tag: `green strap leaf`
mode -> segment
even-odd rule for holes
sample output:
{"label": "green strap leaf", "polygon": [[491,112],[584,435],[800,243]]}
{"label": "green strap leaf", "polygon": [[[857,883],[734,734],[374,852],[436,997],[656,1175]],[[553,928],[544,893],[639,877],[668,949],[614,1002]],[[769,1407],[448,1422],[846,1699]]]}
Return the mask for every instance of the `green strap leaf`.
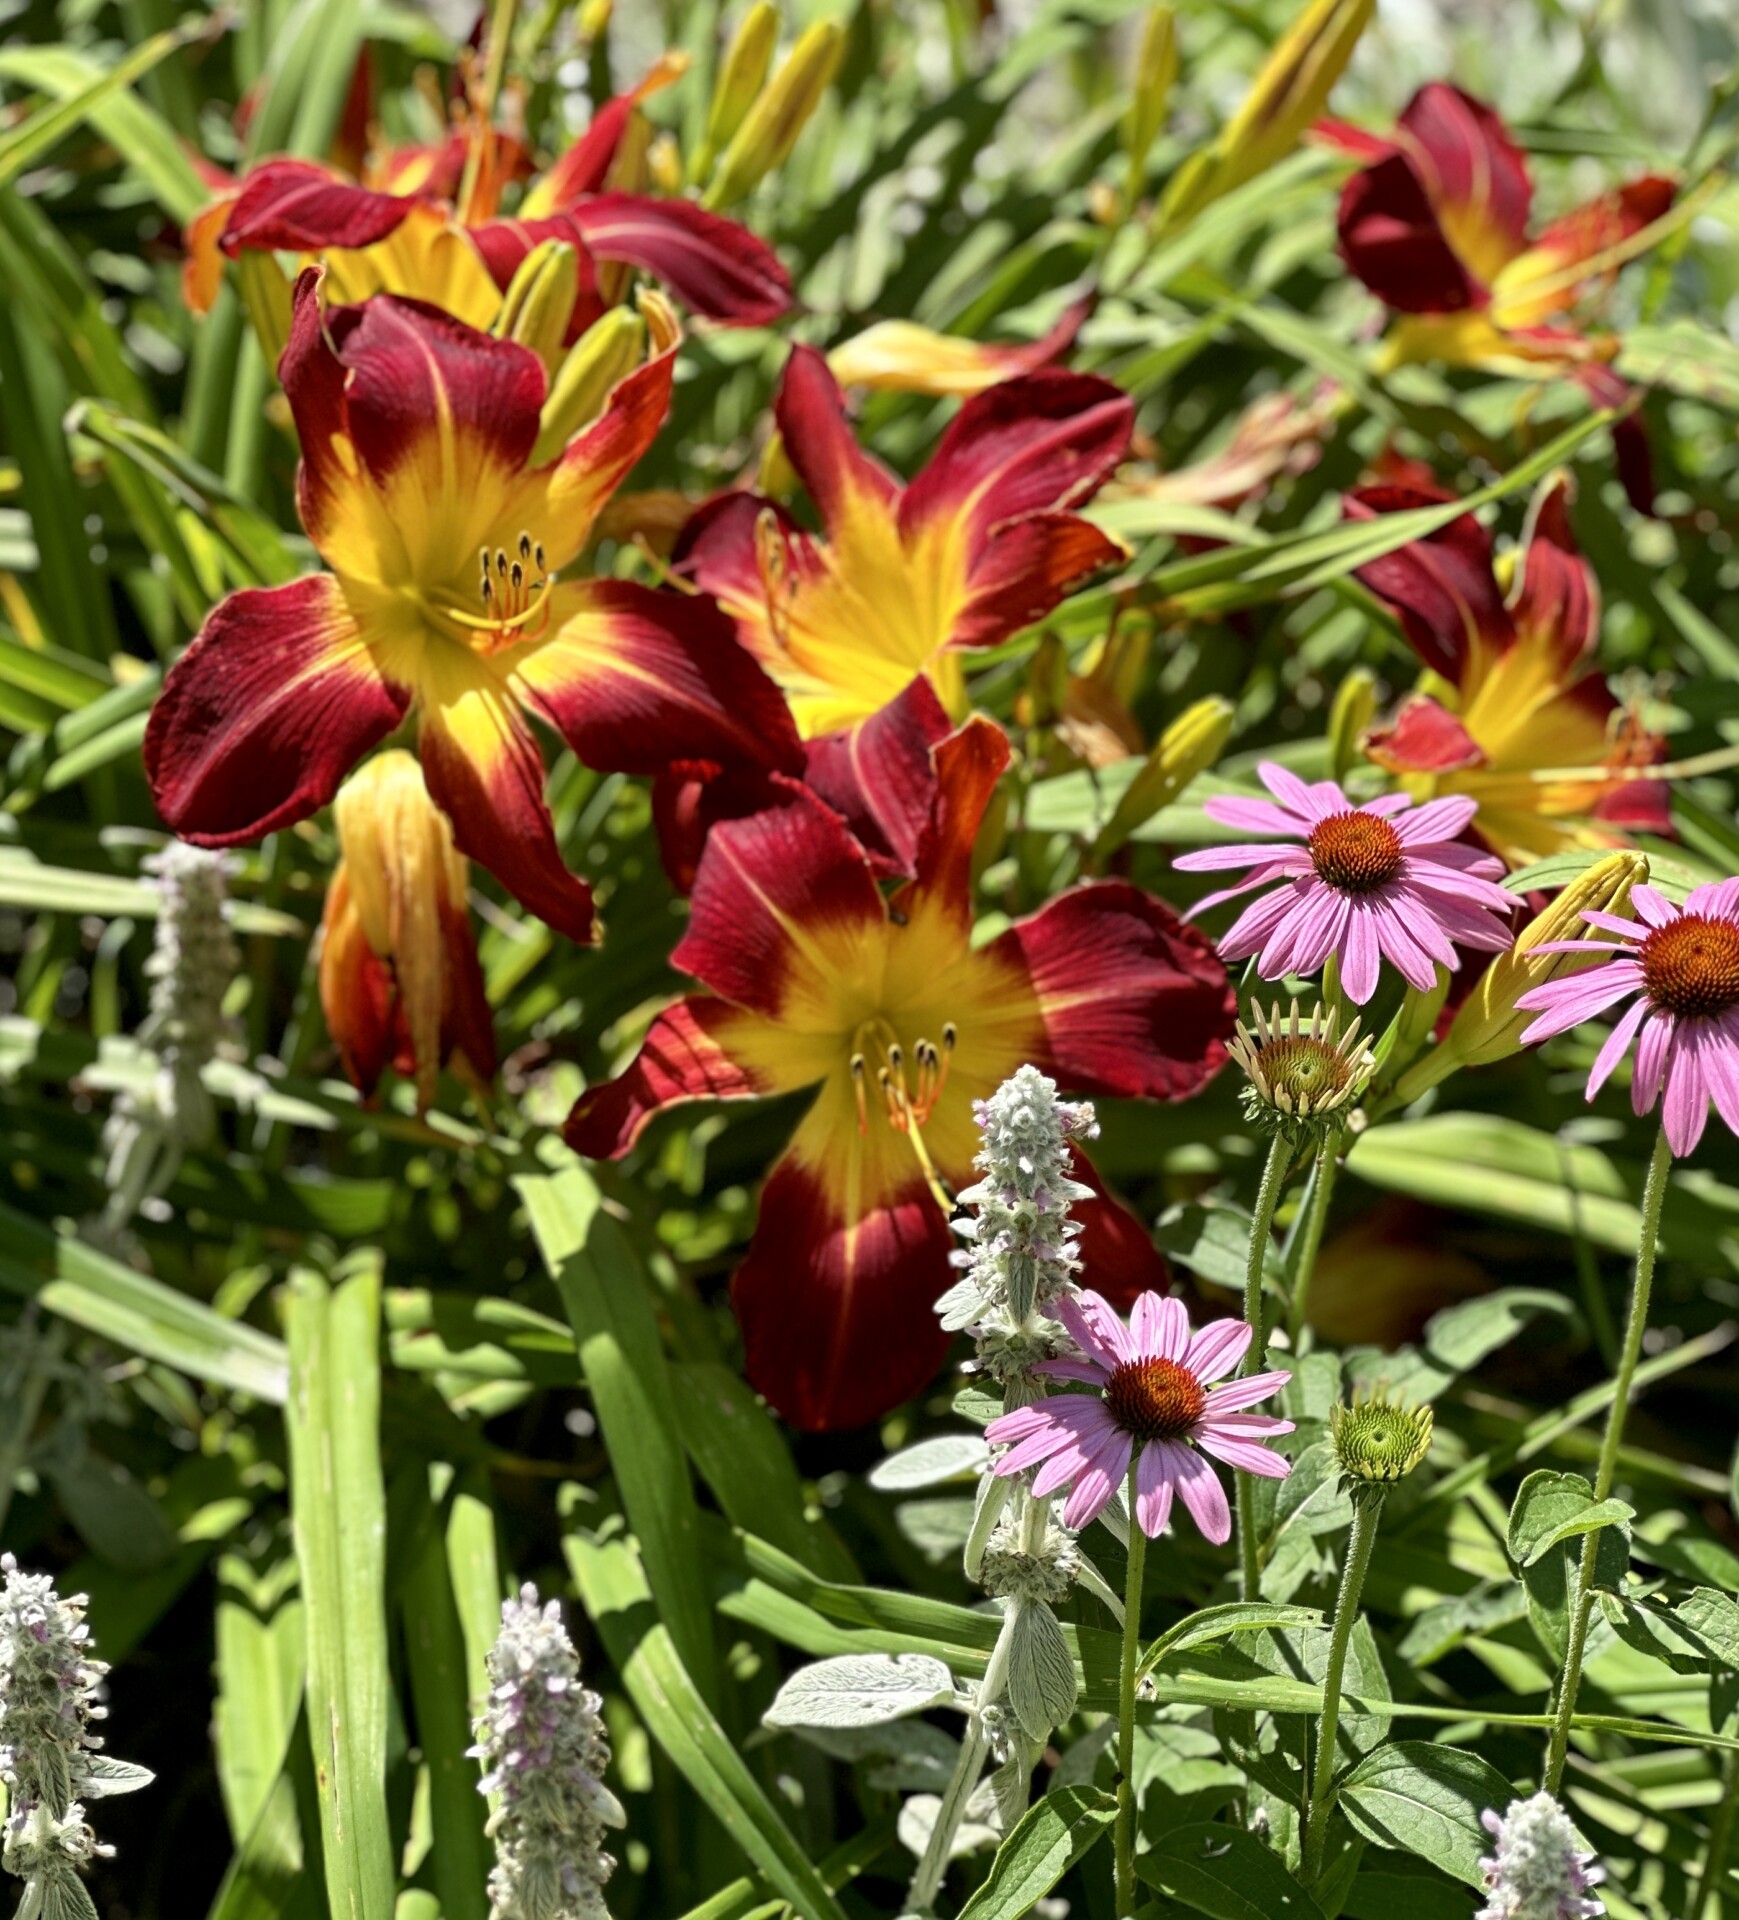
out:
{"label": "green strap leaf", "polygon": [[960,1920],[1019,1920],[1112,1829],[1117,1806],[1113,1796],[1091,1787],[1074,1786],[1048,1793],[1024,1815],[998,1849],[988,1876],[961,1910]]}

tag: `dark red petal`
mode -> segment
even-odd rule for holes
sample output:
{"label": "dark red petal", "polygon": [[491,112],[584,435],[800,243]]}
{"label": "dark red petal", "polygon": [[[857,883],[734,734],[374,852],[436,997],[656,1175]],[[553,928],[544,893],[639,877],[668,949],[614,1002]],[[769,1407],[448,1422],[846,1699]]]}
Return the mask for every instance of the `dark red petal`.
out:
{"label": "dark red petal", "polygon": [[[1533,244],[1536,251],[1554,255],[1561,270],[1588,260],[1595,272],[1601,271],[1596,257],[1626,241],[1669,212],[1677,190],[1675,181],[1663,175],[1647,175],[1576,207],[1548,225]],[[1566,291],[1563,304],[1569,305],[1571,294]]]}
{"label": "dark red petal", "polygon": [[801,773],[805,757],[784,697],[737,639],[733,623],[708,599],[631,582],[600,579],[557,589],[556,628],[549,637],[513,656],[513,671],[534,704],[587,766],[610,771],[657,773],[675,762],[696,760]]}
{"label": "dark red petal", "polygon": [[1629,503],[1638,513],[1654,515],[1655,487],[1652,452],[1646,424],[1639,407],[1631,404],[1637,396],[1626,381],[1606,365],[1584,364],[1568,368],[1569,377],[1584,389],[1593,403],[1603,410],[1626,409],[1611,426],[1618,475]]}
{"label": "dark red petal", "polygon": [[920,839],[929,823],[938,783],[931,753],[950,733],[950,721],[928,679],[920,675],[894,700],[856,728],[808,741],[806,784],[842,816],[880,873],[910,875],[915,869]]}
{"label": "dark red petal", "polygon": [[813,1432],[864,1426],[913,1395],[933,1378],[950,1344],[932,1309],[953,1278],[947,1257],[955,1242],[946,1219],[920,1177],[875,1208],[854,1217],[842,1212],[829,1188],[789,1153],[776,1164],[764,1185],[756,1234],[732,1284],[732,1300],[744,1334],[748,1380],[791,1425]]}
{"label": "dark red petal", "polygon": [[276,159],[249,172],[234,203],[219,245],[232,259],[245,249],[307,253],[336,248],[357,249],[373,245],[397,230],[419,198],[378,192],[338,179],[325,168],[305,160]]}
{"label": "dark red petal", "polygon": [[1423,180],[1411,156],[1398,152],[1351,176],[1342,188],[1337,219],[1340,252],[1350,272],[1391,309],[1413,313],[1459,312],[1485,304],[1490,293],[1457,256],[1443,231]]}
{"label": "dark red petal", "polygon": [[[1499,649],[1513,637],[1513,627],[1493,574],[1490,539],[1472,515],[1463,515],[1424,539],[1413,541],[1355,570],[1355,577],[1396,613],[1408,640],[1424,664],[1452,680],[1459,680],[1477,639]],[[1437,503],[1432,497],[1396,487],[1365,487],[1343,497],[1347,518],[1358,520]]]}
{"label": "dark red petal", "polygon": [[708,837],[715,826],[726,820],[738,819],[783,803],[786,789],[781,776],[756,768],[723,768],[709,761],[680,762],[654,776],[652,788],[653,822],[665,871],[678,894],[691,894]]}
{"label": "dark red petal", "polygon": [[360,918],[349,904],[348,876],[340,864],[329,887],[320,946],[318,989],[328,1031],[337,1048],[346,1075],[366,1099],[373,1094],[385,1069],[393,1062],[403,1035],[395,1018],[397,995],[390,969],[371,952]]}
{"label": "dark red petal", "polygon": [[816,941],[846,943],[885,923],[886,909],[866,857],[837,815],[806,788],[793,788],[779,807],[717,826],[710,834],[696,879],[688,928],[672,955],[672,965],[736,1004],[774,1014],[781,1012],[785,986],[795,972],[813,973],[810,950]]}
{"label": "dark red petal", "polygon": [[693,1100],[751,1098],[766,1089],[749,1068],[731,1056],[730,1029],[744,1017],[724,1001],[695,995],[677,1002],[656,1017],[633,1063],[616,1079],[590,1089],[578,1099],[564,1127],[567,1145],[590,1159],[614,1159],[629,1150],[654,1115],[669,1107]]}
{"label": "dark red petal", "polygon": [[929,816],[916,847],[913,880],[893,897],[895,911],[915,912],[920,900],[938,899],[944,911],[964,932],[970,928],[973,916],[970,878],[973,849],[993,792],[1012,755],[1007,737],[994,721],[976,714],[934,750],[935,788]]}
{"label": "dark red petal", "polygon": [[843,396],[822,355],[812,347],[800,346],[793,348],[775,402],[775,416],[786,453],[826,523],[849,512],[859,498],[891,503],[898,497],[898,482],[860,448],[847,419]]}
{"label": "dark red petal", "polygon": [[692,311],[709,319],[745,325],[766,325],[791,310],[792,296],[789,277],[768,245],[737,223],[684,200],[611,193],[595,195],[574,205],[569,216],[584,243],[598,259],[629,264],[652,274]]}
{"label": "dark red petal", "polygon": [[346,408],[347,373],[326,332],[320,297],[323,268],[307,267],[298,276],[293,290],[291,326],[278,371],[296,426],[301,455],[297,478],[299,512],[305,526],[314,529],[330,524],[339,507],[338,496],[349,474],[335,443],[349,432]]}
{"label": "dark red petal", "polygon": [[485,1083],[494,1079],[498,1062],[492,1009],[489,1003],[475,936],[465,901],[441,900],[440,913],[447,968],[446,1001],[443,1012],[441,1046],[444,1061],[461,1055],[474,1074]]}
{"label": "dark red petal", "polygon": [[964,521],[972,553],[995,526],[1019,516],[1078,506],[1092,495],[1126,454],[1134,425],[1134,403],[1113,384],[1094,376],[1047,368],[1002,383],[968,399],[943,436],[932,459],[906,491],[900,507],[901,532],[908,537],[930,521]]}
{"label": "dark red petal", "polygon": [[1434,82],[1420,89],[1399,118],[1408,148],[1420,158],[1433,197],[1478,225],[1490,245],[1511,256],[1525,247],[1533,191],[1526,162],[1500,118],[1489,107],[1452,85]]}
{"label": "dark red petal", "polygon": [[1568,515],[1570,480],[1562,474],[1544,488],[1533,505],[1520,581],[1510,608],[1516,632],[1542,647],[1559,680],[1567,680],[1598,642],[1600,622],[1600,590],[1592,568],[1577,546]]}
{"label": "dark red petal", "polygon": [[335,579],[319,573],[270,589],[244,589],[221,602],[169,674],[150,716],[143,744],[145,770],[158,811],[174,832],[195,844],[214,846],[254,841],[273,830],[307,817],[330,801],[350,767],[402,721],[411,696],[380,674]]}
{"label": "dark red petal", "polygon": [[1126,560],[1126,549],[1091,523],[1067,511],[1028,514],[993,530],[970,568],[967,600],[953,622],[949,645],[965,649],[993,647],[1049,613],[1087,579]]}
{"label": "dark red petal", "polygon": [[1075,887],[1002,934],[989,950],[1024,965],[1030,976],[1045,1027],[1045,1056],[1033,1062],[1072,1091],[1135,1098],[1180,1100],[1199,1090],[1221,1067],[1238,1008],[1234,988],[1210,941],[1161,900],[1124,881],[1106,881]]}
{"label": "dark red petal", "polygon": [[1371,730],[1364,743],[1365,752],[1380,766],[1395,772],[1440,772],[1482,765],[1485,753],[1467,731],[1461,721],[1428,696],[1414,695],[1404,702],[1391,726]]}
{"label": "dark red petal", "polygon": [[1121,1312],[1127,1313],[1142,1292],[1166,1290],[1170,1277],[1167,1261],[1154,1243],[1151,1232],[1123,1202],[1110,1192],[1097,1168],[1078,1147],[1072,1151],[1074,1177],[1094,1190],[1094,1198],[1074,1203],[1073,1216],[1083,1227],[1078,1245],[1083,1262],[1082,1283],[1105,1297]]}

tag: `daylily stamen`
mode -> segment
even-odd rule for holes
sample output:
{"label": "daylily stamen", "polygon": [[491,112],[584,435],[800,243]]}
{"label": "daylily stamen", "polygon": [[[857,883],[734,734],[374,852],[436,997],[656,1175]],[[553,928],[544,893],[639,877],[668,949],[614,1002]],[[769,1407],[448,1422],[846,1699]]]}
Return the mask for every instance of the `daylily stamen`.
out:
{"label": "daylily stamen", "polygon": [[[497,647],[542,634],[546,599],[555,582],[545,569],[543,545],[523,530],[516,541],[518,559],[511,558],[505,548],[479,550],[481,574],[478,593],[484,610],[482,618],[451,608],[442,608],[445,617],[469,630],[491,636]],[[533,621],[540,621],[534,633],[526,631]],[[535,579],[527,570],[535,568]]]}

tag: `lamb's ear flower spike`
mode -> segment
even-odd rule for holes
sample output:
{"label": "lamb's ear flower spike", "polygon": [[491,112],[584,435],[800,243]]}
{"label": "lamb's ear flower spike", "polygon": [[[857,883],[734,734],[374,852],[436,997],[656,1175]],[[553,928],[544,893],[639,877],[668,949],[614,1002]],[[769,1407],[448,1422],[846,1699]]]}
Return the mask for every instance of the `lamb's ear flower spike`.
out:
{"label": "lamb's ear flower spike", "polygon": [[527,1582],[517,1597],[503,1602],[500,1633],[486,1660],[491,1691],[473,1727],[478,1743],[469,1751],[484,1764],[478,1790],[497,1799],[487,1829],[496,1846],[497,1863],[490,1876],[491,1920],[608,1920],[603,1891],[616,1863],[604,1846],[607,1828],[626,1825],[625,1812],[603,1779],[611,1758],[599,1695],[581,1686],[578,1659],[555,1600],[541,1606],[537,1587]]}
{"label": "lamb's ear flower spike", "polygon": [[107,1715],[96,1696],[108,1667],[94,1657],[81,1594],[62,1599],[48,1576],[23,1573],[11,1553],[0,1560],[0,1786],[4,1786],[7,1812],[0,1850],[0,1868],[26,1881],[21,1912],[56,1914],[67,1920],[95,1920],[95,1910],[80,1875],[93,1859],[112,1856],[114,1848],[98,1842],[88,1822],[84,1801],[141,1789],[154,1778],[146,1769],[110,1759],[90,1727]]}
{"label": "lamb's ear flower spike", "polygon": [[1605,1877],[1593,1853],[1584,1848],[1566,1812],[1552,1795],[1542,1791],[1527,1799],[1512,1800],[1503,1816],[1487,1809],[1481,1821],[1495,1841],[1494,1854],[1479,1861],[1488,1900],[1474,1920],[1596,1920],[1607,1912],[1603,1902],[1590,1893]]}
{"label": "lamb's ear flower spike", "polygon": [[1263,761],[1258,774],[1274,800],[1213,796],[1204,809],[1218,823],[1273,837],[1275,844],[1249,843],[1216,847],[1182,855],[1173,864],[1186,871],[1252,870],[1243,881],[1198,903],[1195,914],[1257,888],[1277,883],[1242,913],[1218,944],[1228,962],[1255,956],[1263,979],[1315,973],[1334,957],[1347,996],[1362,1006],[1375,992],[1382,960],[1388,959],[1411,985],[1426,992],[1437,984],[1438,969],[1458,966],[1457,946],[1498,951],[1511,943],[1506,918],[1517,903],[1497,885],[1503,863],[1459,841],[1478,805],[1464,796],[1413,806],[1405,795],[1390,794],[1357,807],[1333,780],[1307,784],[1284,766]]}

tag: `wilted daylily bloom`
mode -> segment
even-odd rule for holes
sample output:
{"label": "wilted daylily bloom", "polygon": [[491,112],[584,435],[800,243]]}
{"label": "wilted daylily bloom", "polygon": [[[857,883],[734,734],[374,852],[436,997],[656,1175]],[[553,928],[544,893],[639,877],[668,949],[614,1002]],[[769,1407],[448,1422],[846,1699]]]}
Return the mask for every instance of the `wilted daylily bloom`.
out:
{"label": "wilted daylily bloom", "polygon": [[614,386],[600,415],[548,465],[531,464],[547,382],[542,362],[528,349],[481,334],[424,305],[387,296],[321,313],[319,269],[305,270],[296,287],[292,333],[279,369],[301,439],[300,516],[330,571],[227,597],[167,677],[144,737],[145,767],[159,811],[183,839],[211,846],[253,841],[326,805],[347,770],[418,709],[423,772],[463,851],[482,862],[531,911],[577,942],[595,937],[590,889],[563,866],[545,799],[543,759],[524,715],[536,715],[592,767],[648,773],[684,757],[802,767],[802,756],[782,700],[706,601],[626,581],[557,579],[581,549],[600,507],[650,443],[667,408],[678,331],[655,298],[648,300],[655,354]]}
{"label": "wilted daylily bloom", "polygon": [[769,247],[742,227],[681,197],[660,197],[635,190],[643,143],[628,138],[639,100],[681,74],[681,61],[660,62],[636,91],[605,103],[584,135],[547,172],[531,181],[509,216],[503,213],[503,194],[523,169],[522,150],[480,117],[446,145],[388,159],[376,172],[380,185],[361,185],[313,162],[282,157],[265,161],[190,223],[184,290],[196,312],[208,308],[221,282],[222,259],[250,251],[287,251],[326,264],[337,297],[357,301],[384,291],[424,299],[474,327],[489,328],[518,266],[536,246],[553,239],[575,248],[581,276],[569,324],[570,340],[626,293],[629,269],[646,270],[696,315],[725,322],[762,325],[789,310],[790,281]]}
{"label": "wilted daylily bloom", "polygon": [[[752,1383],[794,1424],[815,1430],[858,1426],[901,1402],[932,1376],[948,1344],[932,1306],[950,1283],[949,1189],[967,1185],[980,1139],[972,1108],[1024,1063],[1083,1093],[1176,1101],[1198,1090],[1222,1065],[1236,1005],[1224,970],[1208,943],[1161,901],[1121,881],[1077,886],[975,949],[969,863],[982,815],[1010,753],[999,728],[976,717],[936,749],[934,801],[910,883],[884,898],[867,855],[836,814],[806,788],[792,789],[785,805],[715,827],[700,866],[688,929],[672,960],[706,988],[661,1013],[627,1072],[581,1097],[566,1127],[570,1145],[595,1158],[625,1153],[655,1112],[685,1101],[813,1091],[812,1105],[764,1185],[757,1230],[733,1288]],[[1080,1209],[1091,1248],[1097,1204]]]}
{"label": "wilted daylily bloom", "polygon": [[467,908],[467,865],[455,848],[450,823],[430,799],[415,757],[393,749],[369,759],[341,788],[333,805],[342,856],[328,887],[318,984],[328,1027],[350,1078],[365,1096],[373,1093],[387,1065],[415,1080],[419,1110],[432,1104],[440,1069],[449,1062],[468,1082],[488,1082],[496,1072],[493,1027]]}
{"label": "wilted daylily bloom", "polygon": [[[1662,743],[1614,699],[1593,661],[1600,628],[1600,591],[1593,569],[1577,548],[1568,518],[1568,482],[1562,476],[1546,484],[1534,501],[1509,597],[1497,584],[1489,536],[1471,515],[1361,567],[1356,577],[1396,613],[1407,639],[1432,677],[1429,690],[1411,694],[1391,723],[1368,736],[1365,750],[1420,799],[1460,793],[1478,802],[1473,828],[1516,867],[1567,848],[1624,845],[1626,828],[1670,832],[1666,785],[1634,774],[1662,757]],[[1349,518],[1362,518],[1429,505],[1447,496],[1391,486],[1359,489],[1345,500]]]}
{"label": "wilted daylily bloom", "polygon": [[1123,558],[1123,547],[1069,509],[1088,499],[1119,462],[1131,439],[1133,404],[1110,383],[1092,376],[1045,370],[1002,383],[967,400],[924,470],[906,487],[859,447],[849,428],[839,386],[819,353],[801,346],[792,353],[774,408],[784,448],[821,516],[823,536],[807,534],[781,507],[748,492],[722,494],[700,510],[676,550],[676,566],[733,614],[744,642],[786,692],[805,738],[856,727],[919,678],[927,677],[954,718],[964,714],[963,654],[997,644],[1047,613],[1087,577]]}

